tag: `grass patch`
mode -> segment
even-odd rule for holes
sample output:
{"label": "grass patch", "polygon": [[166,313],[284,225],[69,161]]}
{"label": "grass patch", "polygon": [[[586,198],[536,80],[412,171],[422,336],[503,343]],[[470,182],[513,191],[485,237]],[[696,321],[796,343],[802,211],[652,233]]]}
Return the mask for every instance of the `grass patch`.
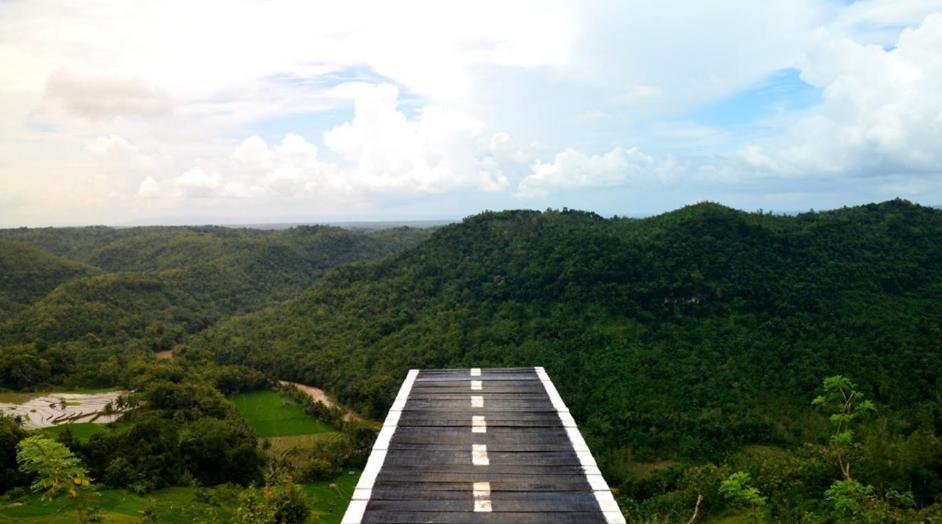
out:
{"label": "grass patch", "polygon": [[75,423],[71,424],[65,424],[44,428],[37,430],[50,436],[56,438],[67,430],[70,430],[74,438],[81,441],[87,441],[93,435],[101,433],[106,433],[110,431],[108,427],[101,424],[89,423]]}
{"label": "grass patch", "polygon": [[271,451],[279,454],[293,450],[307,450],[315,448],[319,444],[342,438],[342,433],[336,432],[323,432],[323,433],[299,435],[275,437],[267,438],[271,445]]}
{"label": "grass patch", "polygon": [[345,473],[336,479],[305,484],[303,486],[309,502],[317,513],[319,517],[317,524],[339,524],[348,505],[360,475],[359,470],[352,475]]}
{"label": "grass patch", "polygon": [[[152,507],[156,512],[159,523],[176,524],[186,524],[194,522],[206,522],[213,514],[217,515],[224,521],[230,520],[232,515],[232,505],[211,506],[194,500],[194,488],[177,487],[159,490],[142,497],[125,490],[102,490],[95,503],[101,508],[103,521],[107,523],[128,523],[139,522],[146,507]],[[74,524],[75,516],[71,506],[66,497],[61,497],[50,502],[43,501],[38,495],[33,495],[21,502],[0,507],[0,523],[13,522],[21,524]]]}
{"label": "grass patch", "polygon": [[285,398],[277,391],[261,391],[234,395],[231,399],[245,419],[261,438],[322,433],[336,431],[332,427],[325,423],[311,417],[304,412],[300,405],[289,399]]}
{"label": "grass patch", "polygon": [[0,392],[0,403],[20,404],[26,402],[31,399],[42,395],[41,393],[29,392]]}
{"label": "grass patch", "polygon": [[[156,491],[141,497],[125,490],[102,490],[96,504],[101,508],[103,521],[107,523],[130,523],[139,522],[145,508],[152,508],[156,513],[157,521],[163,524],[184,524],[212,521],[215,515],[221,522],[231,522],[238,503],[239,488],[210,488],[204,492],[214,493],[218,503],[210,504],[196,501],[196,488],[176,487]],[[359,476],[359,471],[352,475],[347,473],[333,480],[304,484],[303,488],[308,498],[310,506],[320,517],[319,524],[339,524],[348,504]],[[66,496],[46,503],[37,495],[32,495],[20,502],[0,505],[0,523],[35,524],[73,524],[76,519]]]}

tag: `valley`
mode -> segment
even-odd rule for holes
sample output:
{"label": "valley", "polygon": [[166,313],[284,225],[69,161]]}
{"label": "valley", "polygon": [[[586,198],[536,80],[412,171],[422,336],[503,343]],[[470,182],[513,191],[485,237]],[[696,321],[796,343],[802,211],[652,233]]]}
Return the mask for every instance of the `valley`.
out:
{"label": "valley", "polygon": [[[410,368],[546,367],[582,431],[628,522],[686,522],[695,509],[701,522],[748,522],[754,510],[771,522],[844,522],[833,486],[854,486],[859,515],[879,515],[896,522],[928,521],[942,512],[942,383],[942,212],[896,199],[878,204],[791,215],[748,213],[706,202],[648,218],[610,218],[574,210],[486,212],[434,229],[395,228],[361,231],[322,227],[257,230],[203,227],[30,229],[0,231],[0,267],[8,268],[0,285],[0,385],[5,414],[27,414],[28,425],[0,417],[0,521],[53,522],[66,507],[41,501],[28,491],[29,476],[19,471],[16,447],[45,423],[77,422],[43,430],[79,459],[100,491],[98,506],[110,522],[126,522],[156,510],[158,523],[200,518],[234,521],[237,513],[293,508],[322,514],[321,522],[338,522],[396,390]],[[853,421],[852,435],[837,442],[825,397],[835,384],[870,403]],[[762,508],[744,505],[725,493],[743,479],[762,496]],[[128,399],[119,411],[88,424],[119,392]],[[44,395],[95,387],[96,397]],[[854,463],[852,480],[843,477],[836,456]],[[33,407],[9,409],[35,395]]]}

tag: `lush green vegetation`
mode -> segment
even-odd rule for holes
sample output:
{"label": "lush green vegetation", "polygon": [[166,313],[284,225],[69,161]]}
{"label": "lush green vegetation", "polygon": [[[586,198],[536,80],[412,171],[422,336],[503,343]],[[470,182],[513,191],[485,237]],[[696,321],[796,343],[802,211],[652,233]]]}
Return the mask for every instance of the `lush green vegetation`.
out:
{"label": "lush green vegetation", "polygon": [[404,228],[355,232],[333,227],[313,226],[274,231],[223,228],[217,227],[28,229],[0,230],[0,381],[0,387],[24,389],[59,383],[69,387],[117,385],[121,380],[122,360],[130,355],[173,349],[183,344],[187,336],[197,333],[223,318],[268,306],[306,289],[332,267],[353,261],[375,258],[415,245],[428,236],[428,231]]}
{"label": "lush green vegetation", "polygon": [[[298,297],[277,307],[222,322],[190,345],[211,349],[220,362],[245,364],[290,380],[323,386],[363,412],[379,417],[388,407],[408,367],[545,365],[575,415],[610,481],[618,488],[629,512],[689,517],[699,492],[704,495],[703,514],[714,519],[733,507],[718,491],[721,482],[738,469],[750,473],[754,486],[767,496],[769,519],[798,522],[807,514],[829,519],[825,491],[841,474],[837,463],[828,459],[829,423],[809,405],[826,375],[850,375],[880,410],[860,431],[861,478],[885,499],[891,491],[912,493],[914,508],[932,508],[942,490],[942,398],[942,212],[899,201],[790,217],[745,213],[706,203],[648,219],[604,219],[590,213],[568,211],[484,213],[440,230],[418,247],[378,262],[341,266]],[[644,463],[666,461],[672,465],[638,477]]]}
{"label": "lush green vegetation", "polygon": [[277,391],[258,391],[235,395],[231,399],[241,414],[259,437],[270,437],[314,434],[333,431],[330,426],[307,415],[301,406],[292,400],[285,398]]}
{"label": "lush green vegetation", "polygon": [[[215,365],[197,352],[185,350],[171,361],[136,356],[130,363],[134,393],[120,401],[133,407],[119,422],[106,425],[74,424],[34,431],[32,437],[10,418],[0,418],[0,470],[6,497],[0,497],[0,523],[8,519],[31,522],[91,522],[100,517],[114,522],[227,522],[233,520],[267,522],[276,514],[279,522],[302,522],[312,510],[329,514],[339,523],[338,505],[353,490],[328,486],[350,482],[342,473],[362,466],[376,430],[358,423],[346,423],[330,409],[272,389],[272,381],[254,369]],[[39,450],[51,446],[55,452],[33,452],[33,456],[58,458],[66,467],[52,469],[41,464],[24,470],[22,450],[27,443]],[[249,421],[268,433],[283,434],[285,429],[274,426],[275,418],[295,436],[278,438],[298,439],[289,446],[273,445],[270,440],[260,440]],[[95,482],[76,497],[68,488],[75,472]],[[30,485],[47,493],[43,499],[27,496],[25,488]],[[332,426],[311,416],[320,413],[339,430],[328,432]],[[223,391],[235,397],[247,416],[223,395]],[[302,488],[293,479],[316,483]]]}
{"label": "lush green vegetation", "polygon": [[304,490],[312,504],[318,517],[317,524],[339,524],[342,518],[357,482],[359,478],[359,471],[354,474],[345,473],[335,479],[303,484]]}
{"label": "lush green vegetation", "polygon": [[67,432],[71,434],[69,438],[81,441],[88,441],[94,435],[101,433],[107,433],[110,428],[106,425],[94,423],[74,423],[72,424],[63,424],[41,429],[42,432],[54,438],[58,438]]}
{"label": "lush green vegetation", "polygon": [[[264,231],[217,228],[48,229],[0,231],[22,253],[12,258],[18,272],[24,260],[39,256],[35,289],[17,287],[23,272],[0,286],[0,387],[19,390],[50,386],[119,386],[135,392],[127,401],[136,407],[115,430],[65,432],[55,437],[80,459],[103,493],[121,494],[139,518],[147,497],[189,492],[185,510],[252,520],[302,514],[301,506],[338,509],[322,521],[338,518],[352,478],[344,473],[364,463],[376,427],[350,419],[288,387],[271,392],[276,378],[320,386],[369,418],[382,418],[409,367],[545,366],[570,407],[631,522],[687,522],[695,512],[701,522],[924,522],[942,518],[942,227],[942,211],[896,201],[794,217],[741,212],[705,203],[647,219],[606,218],[573,210],[484,213],[429,233],[405,229],[366,233],[319,227]],[[28,435],[12,421],[0,418],[0,491],[11,489],[24,511],[47,511],[18,492],[35,480],[18,466],[14,449]],[[153,351],[173,349],[174,359],[157,361]],[[111,491],[126,486],[141,496]]]}
{"label": "lush green vegetation", "polygon": [[[141,522],[145,510],[153,512],[160,523],[175,524],[187,524],[201,521],[210,523],[213,515],[223,518],[230,517],[232,512],[231,506],[200,501],[194,488],[175,487],[152,492],[143,496],[124,490],[109,489],[100,491],[94,502],[100,509],[100,516],[107,522],[118,522],[132,523]],[[0,507],[0,522],[14,522],[22,524],[71,524],[76,521],[66,500],[44,501],[38,496],[31,496],[21,501]],[[237,499],[237,492],[222,493],[216,494],[216,490],[206,490],[217,498],[222,494],[228,502],[235,503]]]}
{"label": "lush green vegetation", "polygon": [[59,257],[27,244],[0,239],[0,323],[6,319],[46,295],[61,283],[77,277],[95,274],[97,270],[91,266]]}
{"label": "lush green vegetation", "polygon": [[[154,491],[144,495],[138,495],[127,490],[109,489],[99,491],[95,501],[100,510],[100,517],[107,523],[140,523],[147,514],[160,524],[188,524],[200,522],[228,521],[232,518],[242,487],[224,485],[216,488],[173,487]],[[310,510],[318,515],[318,524],[339,524],[359,475],[344,474],[333,480],[308,483],[301,485],[309,501]],[[0,505],[0,523],[35,524],[71,524],[76,521],[66,500],[57,500],[50,502],[43,501],[40,496],[34,495],[14,503]]]}
{"label": "lush green vegetation", "polygon": [[[8,493],[0,504],[0,521],[11,518],[41,522],[110,520],[121,522],[263,521],[300,522],[321,499],[326,522],[338,521],[352,488],[343,472],[361,467],[376,431],[372,425],[344,422],[342,415],[291,390],[273,391],[272,377],[245,366],[215,364],[206,352],[187,348],[186,338],[227,317],[265,307],[297,294],[337,264],[379,257],[413,246],[428,236],[428,231],[403,228],[356,232],[330,227],[300,227],[277,231],[218,228],[152,228],[117,229],[93,228],[0,231],[0,255],[0,385],[5,401],[20,402],[29,397],[21,390],[118,386],[135,392],[120,401],[131,410],[116,424],[71,424],[35,431],[33,439],[12,419],[0,417],[0,493]],[[26,487],[41,480],[50,467],[26,465],[15,450],[29,443],[29,449],[56,451],[34,455],[60,458],[68,467],[42,485],[69,488],[68,472],[79,471],[94,483],[63,491],[47,491],[43,500],[26,496]],[[155,360],[154,351],[173,349],[173,360]],[[293,483],[294,477],[317,481],[302,489]],[[258,437],[296,440],[274,444]]]}

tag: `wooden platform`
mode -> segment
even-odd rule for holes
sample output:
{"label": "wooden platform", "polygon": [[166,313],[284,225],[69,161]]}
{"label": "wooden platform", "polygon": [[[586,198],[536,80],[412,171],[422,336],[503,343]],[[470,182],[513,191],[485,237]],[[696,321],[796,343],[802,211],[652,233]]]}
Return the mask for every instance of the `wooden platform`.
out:
{"label": "wooden platform", "polygon": [[621,523],[625,522],[572,417],[543,368],[425,370],[410,370],[387,417],[342,522],[346,524],[371,523],[438,523],[461,524],[494,523]]}

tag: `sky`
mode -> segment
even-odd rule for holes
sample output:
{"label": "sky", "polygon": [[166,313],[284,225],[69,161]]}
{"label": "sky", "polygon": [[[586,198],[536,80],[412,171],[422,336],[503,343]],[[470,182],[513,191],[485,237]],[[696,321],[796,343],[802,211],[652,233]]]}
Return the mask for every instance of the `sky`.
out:
{"label": "sky", "polygon": [[324,222],[329,221],[454,219],[485,210],[570,207],[611,215],[650,215],[707,199],[746,210],[802,211],[902,198],[928,205],[942,205],[942,0],[696,0],[411,2],[243,0],[82,0],[0,0],[0,227],[86,225]]}

